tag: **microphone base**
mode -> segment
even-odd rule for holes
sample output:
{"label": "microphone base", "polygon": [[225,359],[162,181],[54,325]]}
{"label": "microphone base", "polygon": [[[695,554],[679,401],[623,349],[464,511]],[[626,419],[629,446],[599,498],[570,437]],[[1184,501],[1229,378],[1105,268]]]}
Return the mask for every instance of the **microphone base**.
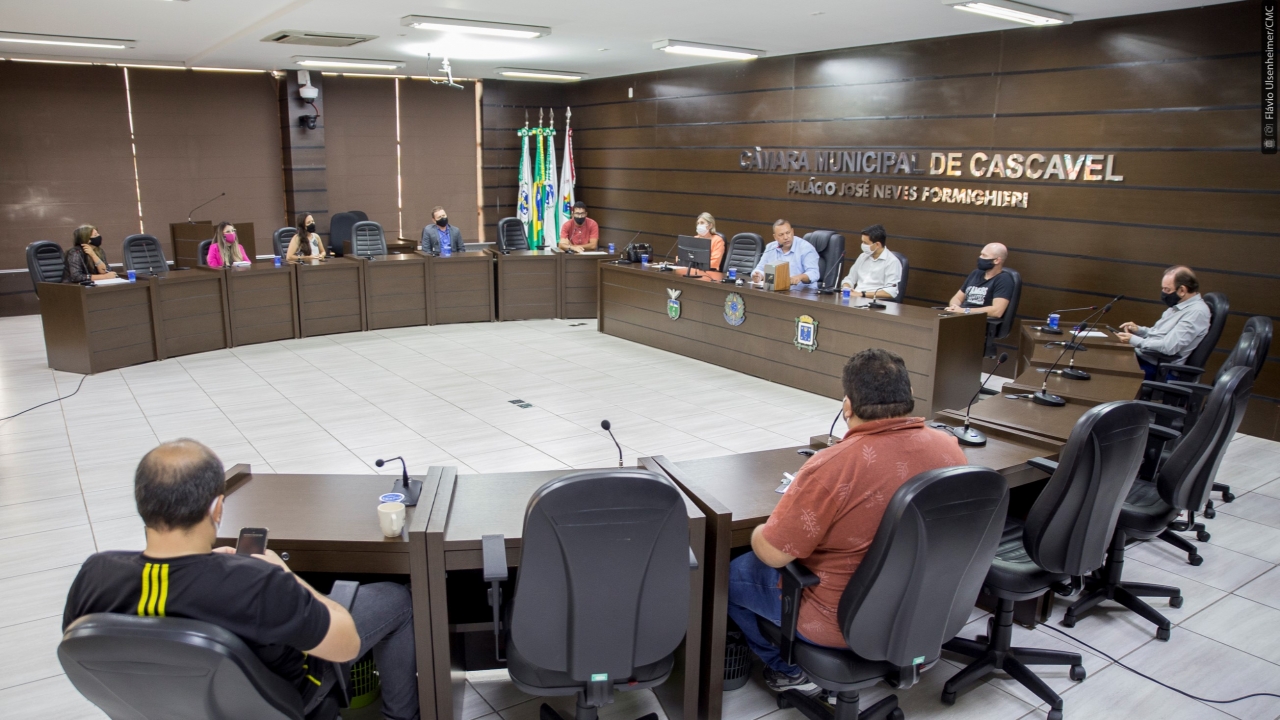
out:
{"label": "microphone base", "polygon": [[822,288],[820,287],[818,291],[820,295],[832,295],[836,294],[836,290],[833,288]]}
{"label": "microphone base", "polygon": [[1048,326],[1037,326],[1033,328],[1043,334],[1052,335],[1062,335],[1063,331],[1060,329],[1055,329]]}
{"label": "microphone base", "polygon": [[1062,376],[1078,380],[1091,380],[1091,374],[1085,371],[1072,367],[1061,370],[1060,373]]}
{"label": "microphone base", "polygon": [[822,434],[824,435],[811,436],[809,446],[816,449],[820,449],[832,446],[840,442],[842,438],[829,434]]}
{"label": "microphone base", "polygon": [[883,310],[887,308],[887,305],[876,301],[874,301],[865,306],[867,309],[878,310]]}
{"label": "microphone base", "polygon": [[1086,352],[1090,349],[1080,341],[1053,341],[1045,344],[1045,347],[1060,347],[1066,350],[1071,350],[1079,352]]}
{"label": "microphone base", "polygon": [[959,444],[963,446],[974,447],[985,446],[987,442],[987,437],[982,432],[970,427],[949,427],[948,432],[955,436]]}
{"label": "microphone base", "polygon": [[1032,401],[1036,404],[1053,407],[1060,407],[1065,405],[1066,401],[1062,397],[1043,391],[1038,391],[1031,395]]}
{"label": "microphone base", "polygon": [[391,492],[400,493],[405,496],[403,504],[410,507],[417,505],[422,491],[423,485],[422,481],[410,478],[406,488],[403,479],[397,479],[393,484]]}

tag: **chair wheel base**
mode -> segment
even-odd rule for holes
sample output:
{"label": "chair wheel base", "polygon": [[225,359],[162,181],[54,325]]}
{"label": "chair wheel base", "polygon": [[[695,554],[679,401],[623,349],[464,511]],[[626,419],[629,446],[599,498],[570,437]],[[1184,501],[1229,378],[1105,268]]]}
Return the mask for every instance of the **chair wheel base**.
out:
{"label": "chair wheel base", "polygon": [[944,690],[941,697],[941,702],[944,704],[949,706],[955,704],[957,696],[955,692],[948,692]]}
{"label": "chair wheel base", "polygon": [[1070,628],[1075,627],[1076,622],[1076,618],[1069,615],[1065,615],[1060,622],[1063,627]]}
{"label": "chair wheel base", "polygon": [[1058,710],[1050,710],[1047,715],[1047,720],[1063,720],[1063,715],[1062,711]]}
{"label": "chair wheel base", "polygon": [[1180,608],[1183,606],[1184,600],[1183,596],[1177,596],[1169,599],[1169,606],[1173,608]]}
{"label": "chair wheel base", "polygon": [[1156,637],[1158,640],[1165,641],[1169,641],[1171,634],[1171,628],[1157,628]]}
{"label": "chair wheel base", "polygon": [[1086,669],[1081,665],[1075,665],[1070,667],[1069,676],[1072,681],[1083,681],[1086,677]]}
{"label": "chair wheel base", "polygon": [[1203,531],[1197,531],[1196,537],[1199,542],[1207,542],[1211,539],[1211,534],[1207,532]]}
{"label": "chair wheel base", "polygon": [[1200,566],[1203,562],[1203,557],[1197,554],[1190,554],[1188,557],[1188,561],[1190,565],[1195,566]]}
{"label": "chair wheel base", "polygon": [[1210,519],[1214,519],[1216,516],[1216,510],[1211,507],[1206,507],[1202,514],[1204,518]]}
{"label": "chair wheel base", "polygon": [[1236,497],[1233,493],[1227,492],[1223,492],[1221,498],[1223,503],[1229,503],[1235,501]]}

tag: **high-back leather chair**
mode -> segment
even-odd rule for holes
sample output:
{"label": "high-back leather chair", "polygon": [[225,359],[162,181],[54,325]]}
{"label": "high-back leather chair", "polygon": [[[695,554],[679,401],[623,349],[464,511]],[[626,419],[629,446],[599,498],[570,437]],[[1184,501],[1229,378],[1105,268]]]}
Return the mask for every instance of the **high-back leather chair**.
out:
{"label": "high-back leather chair", "polygon": [[726,272],[730,269],[734,269],[740,274],[751,275],[763,252],[764,242],[760,235],[753,233],[740,233],[733,236],[729,242],[723,257],[720,270]]}
{"label": "high-back leather chair", "polygon": [[352,238],[347,249],[348,254],[360,257],[386,256],[387,250],[383,229],[379,223],[371,221],[356,222],[352,229]]}
{"label": "high-back leather chair", "polygon": [[[598,708],[612,701],[613,692],[648,688],[663,682],[672,671],[675,651],[685,637],[689,611],[691,558],[686,507],[682,494],[670,480],[645,469],[570,472],[545,484],[530,498],[525,517],[520,565],[513,590],[506,642],[508,671],[518,689],[536,696],[578,695],[576,720],[595,720]],[[503,537],[487,535],[484,539],[485,579],[496,584],[507,576]],[[557,715],[550,707],[542,705],[543,719]]]}
{"label": "high-back leather chair", "polygon": [[132,270],[136,273],[164,276],[168,274],[168,265],[159,242],[154,236],[147,234],[135,234],[125,238],[123,248],[123,260],[126,270]]}
{"label": "high-back leather chair", "polygon": [[888,301],[902,303],[904,300],[909,278],[910,266],[908,258],[905,254],[894,251],[890,251],[900,262],[901,267],[900,278],[898,285],[896,289],[896,294],[894,298],[887,298]]}
{"label": "high-back leather chair", "polygon": [[[968,620],[1002,534],[1009,499],[1005,477],[988,468],[963,466],[931,470],[915,476],[899,487],[888,504],[869,549],[842,594],[836,615],[848,648],[818,646],[796,639],[798,611],[803,588],[816,585],[820,579],[797,561],[782,569],[783,611],[781,628],[762,618],[758,624],[763,635],[781,649],[784,662],[799,665],[813,683],[838,695],[833,720],[903,717],[893,694],[859,713],[859,690],[883,680],[903,690],[916,684],[921,670],[938,660],[943,643],[955,637]],[[795,707],[812,720],[832,720],[823,700],[790,689],[779,696],[779,707]]]}
{"label": "high-back leather chair", "polygon": [[346,211],[350,214],[355,216],[358,219],[356,220],[361,222],[369,220],[369,216],[364,211],[354,210]]}
{"label": "high-back leather chair", "polygon": [[502,252],[507,252],[531,249],[525,234],[525,227],[516,216],[500,219],[497,230],[497,248]]}
{"label": "high-back leather chair", "polygon": [[820,275],[819,286],[828,288],[835,287],[839,284],[845,251],[845,239],[842,234],[829,230],[815,230],[805,235],[804,239],[814,247],[819,257],[819,265]]}
{"label": "high-back leather chair", "polygon": [[274,231],[272,241],[275,254],[283,260],[287,257],[288,249],[292,238],[298,234],[297,229],[293,227],[283,227]]}
{"label": "high-back leather chair", "polygon": [[1012,296],[1004,313],[1000,318],[987,317],[986,338],[984,357],[995,357],[995,340],[1005,339],[1010,333],[1016,321],[1022,286],[1022,279],[1018,271],[1006,267],[1003,272],[1008,273],[1013,282]]}
{"label": "high-back leather chair", "polygon": [[213,241],[212,239],[207,239],[198,244],[197,255],[197,266],[204,267],[208,267],[208,254]]}
{"label": "high-back leather chair", "polygon": [[1220,340],[1229,312],[1229,300],[1225,294],[1216,292],[1203,294],[1202,298],[1208,307],[1211,315],[1209,328],[1205,336],[1182,363],[1173,363],[1172,358],[1160,358],[1156,375],[1157,379],[1165,378],[1190,382],[1196,382],[1205,371],[1205,365]]}
{"label": "high-back leather chair", "polygon": [[1069,665],[1071,680],[1084,680],[1085,673],[1080,654],[1011,646],[1014,602],[1041,596],[1048,588],[1061,589],[1070,578],[1087,575],[1101,566],[1104,553],[1112,537],[1123,502],[1133,484],[1143,456],[1149,424],[1149,412],[1142,402],[1126,401],[1098,405],[1081,415],[1060,453],[1059,463],[1034,458],[1027,463],[1052,475],[1031,508],[1021,533],[1007,533],[986,576],[984,590],[997,599],[997,609],[986,636],[973,640],[957,638],[944,645],[945,649],[977,659],[945,683],[942,699],[947,705],[955,702],[956,694],[994,671],[1002,669],[1051,707],[1050,717],[1062,718],[1062,698],[1028,669],[1027,665]]}
{"label": "high-back leather chair", "polygon": [[351,240],[353,226],[360,221],[357,216],[349,212],[334,214],[330,220],[330,232],[329,243],[330,251],[337,256],[342,256],[347,243]]}
{"label": "high-back leather chair", "polygon": [[34,288],[41,282],[61,283],[66,272],[66,262],[62,249],[56,242],[45,240],[31,242],[26,248],[26,259],[31,280]]}
{"label": "high-back leather chair", "polygon": [[1204,505],[1223,456],[1243,417],[1252,387],[1252,368],[1238,365],[1226,372],[1206,399],[1199,419],[1169,456],[1161,462],[1154,481],[1138,480],[1127,493],[1102,571],[1087,581],[1084,594],[1066,611],[1062,624],[1072,628],[1078,618],[1104,600],[1114,600],[1157,626],[1157,639],[1169,640],[1172,626],[1171,622],[1144,601],[1142,597],[1166,597],[1171,607],[1182,607],[1180,588],[1142,583],[1127,583],[1122,580],[1125,546],[1129,540],[1143,540],[1170,535],[1169,525],[1182,511]]}

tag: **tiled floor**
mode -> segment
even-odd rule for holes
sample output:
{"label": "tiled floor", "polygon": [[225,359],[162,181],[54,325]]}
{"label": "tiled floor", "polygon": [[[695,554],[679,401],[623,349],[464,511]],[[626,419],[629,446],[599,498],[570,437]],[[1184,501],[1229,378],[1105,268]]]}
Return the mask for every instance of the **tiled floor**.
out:
{"label": "tiled floor", "polygon": [[[454,464],[464,473],[612,465],[617,451],[598,423],[610,418],[628,464],[641,455],[664,454],[677,460],[799,444],[828,429],[838,402],[602,335],[588,322],[544,321],[413,328],[281,342],[170,360],[88,377],[78,395],[0,423],[0,717],[71,719],[104,717],[69,686],[54,656],[65,592],[82,559],[99,549],[142,548],[143,535],[131,498],[132,471],[141,455],[160,441],[189,435],[213,447],[227,465],[242,462],[274,472],[372,473],[375,458],[402,453],[416,472],[431,464]],[[1237,438],[1219,474],[1240,496],[1208,524],[1214,538],[1200,550],[1206,561],[1198,568],[1160,542],[1134,548],[1125,569],[1127,579],[1179,585],[1187,598],[1183,608],[1166,612],[1179,626],[1168,644],[1155,641],[1151,627],[1118,609],[1095,612],[1069,633],[1166,682],[1195,694],[1221,698],[1280,688],[1280,443]],[[1076,685],[1055,669],[1041,674],[1064,693],[1069,718],[1142,718],[1280,718],[1280,700],[1266,698],[1214,707],[1183,697],[1086,652],[1087,680]],[[81,378],[46,368],[39,317],[0,318],[0,418],[73,391]],[[929,671],[920,685],[898,695],[909,718],[1037,718],[1046,710],[1016,684],[996,677],[946,707],[937,700],[942,682],[960,666],[956,657]],[[466,720],[534,720],[540,703],[515,689],[500,670],[470,674]],[[799,719],[795,710],[779,711],[757,675],[751,683],[725,696],[726,719]],[[651,692],[625,693],[601,713],[602,720],[629,720],[659,708]],[[1044,628],[1018,633],[1018,644],[1061,648],[1070,642]],[[978,633],[986,617],[976,614],[965,636]],[[571,719],[572,699],[551,702]],[[882,687],[863,693],[869,703],[888,691]]]}

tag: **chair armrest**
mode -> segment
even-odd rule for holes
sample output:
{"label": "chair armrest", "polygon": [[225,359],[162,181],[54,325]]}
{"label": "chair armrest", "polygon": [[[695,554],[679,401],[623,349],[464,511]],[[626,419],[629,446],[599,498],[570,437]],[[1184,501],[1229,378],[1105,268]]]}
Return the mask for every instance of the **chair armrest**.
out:
{"label": "chair armrest", "polygon": [[1150,412],[1158,417],[1175,418],[1184,418],[1187,414],[1186,409],[1166,405],[1148,401],[1134,401],[1146,408]]}
{"label": "chair armrest", "polygon": [[351,610],[359,585],[358,581],[346,580],[336,580],[328,597],[349,611]]}
{"label": "chair armrest", "polygon": [[1156,425],[1149,425],[1149,437],[1168,442],[1177,438],[1182,434],[1178,431],[1167,427]]}
{"label": "chair armrest", "polygon": [[696,556],[692,547],[689,547],[689,567],[690,571],[698,569],[698,562]]}
{"label": "chair armrest", "polygon": [[789,665],[794,665],[793,645],[796,641],[799,605],[804,588],[818,585],[821,579],[798,562],[793,561],[781,569],[782,590],[781,619],[781,642],[779,647],[783,662]]}
{"label": "chair armrest", "polygon": [[505,549],[505,538],[502,534],[482,535],[483,579],[491,585],[487,592],[488,603],[491,607],[495,642],[495,658],[500,661],[505,661],[501,651],[501,640],[502,594],[500,582],[509,579]]}
{"label": "chair armrest", "polygon": [[1186,381],[1193,381],[1199,379],[1205,372],[1204,368],[1194,366],[1178,364],[1167,364],[1161,363],[1158,367],[1157,373],[1169,373],[1181,380]]}
{"label": "chair armrest", "polygon": [[1168,383],[1173,386],[1184,389],[1190,394],[1202,396],[1212,393],[1213,387],[1207,384],[1173,380]]}
{"label": "chair armrest", "polygon": [[1045,458],[1032,458],[1027,461],[1027,465],[1047,473],[1051,475],[1055,473],[1058,467],[1059,463]]}
{"label": "chair armrest", "polygon": [[1174,395],[1181,397],[1189,397],[1191,392],[1188,388],[1179,386],[1185,384],[1178,381],[1171,382],[1143,381],[1141,385],[1141,397],[1145,400],[1150,397],[1153,392],[1158,391],[1165,394]]}

